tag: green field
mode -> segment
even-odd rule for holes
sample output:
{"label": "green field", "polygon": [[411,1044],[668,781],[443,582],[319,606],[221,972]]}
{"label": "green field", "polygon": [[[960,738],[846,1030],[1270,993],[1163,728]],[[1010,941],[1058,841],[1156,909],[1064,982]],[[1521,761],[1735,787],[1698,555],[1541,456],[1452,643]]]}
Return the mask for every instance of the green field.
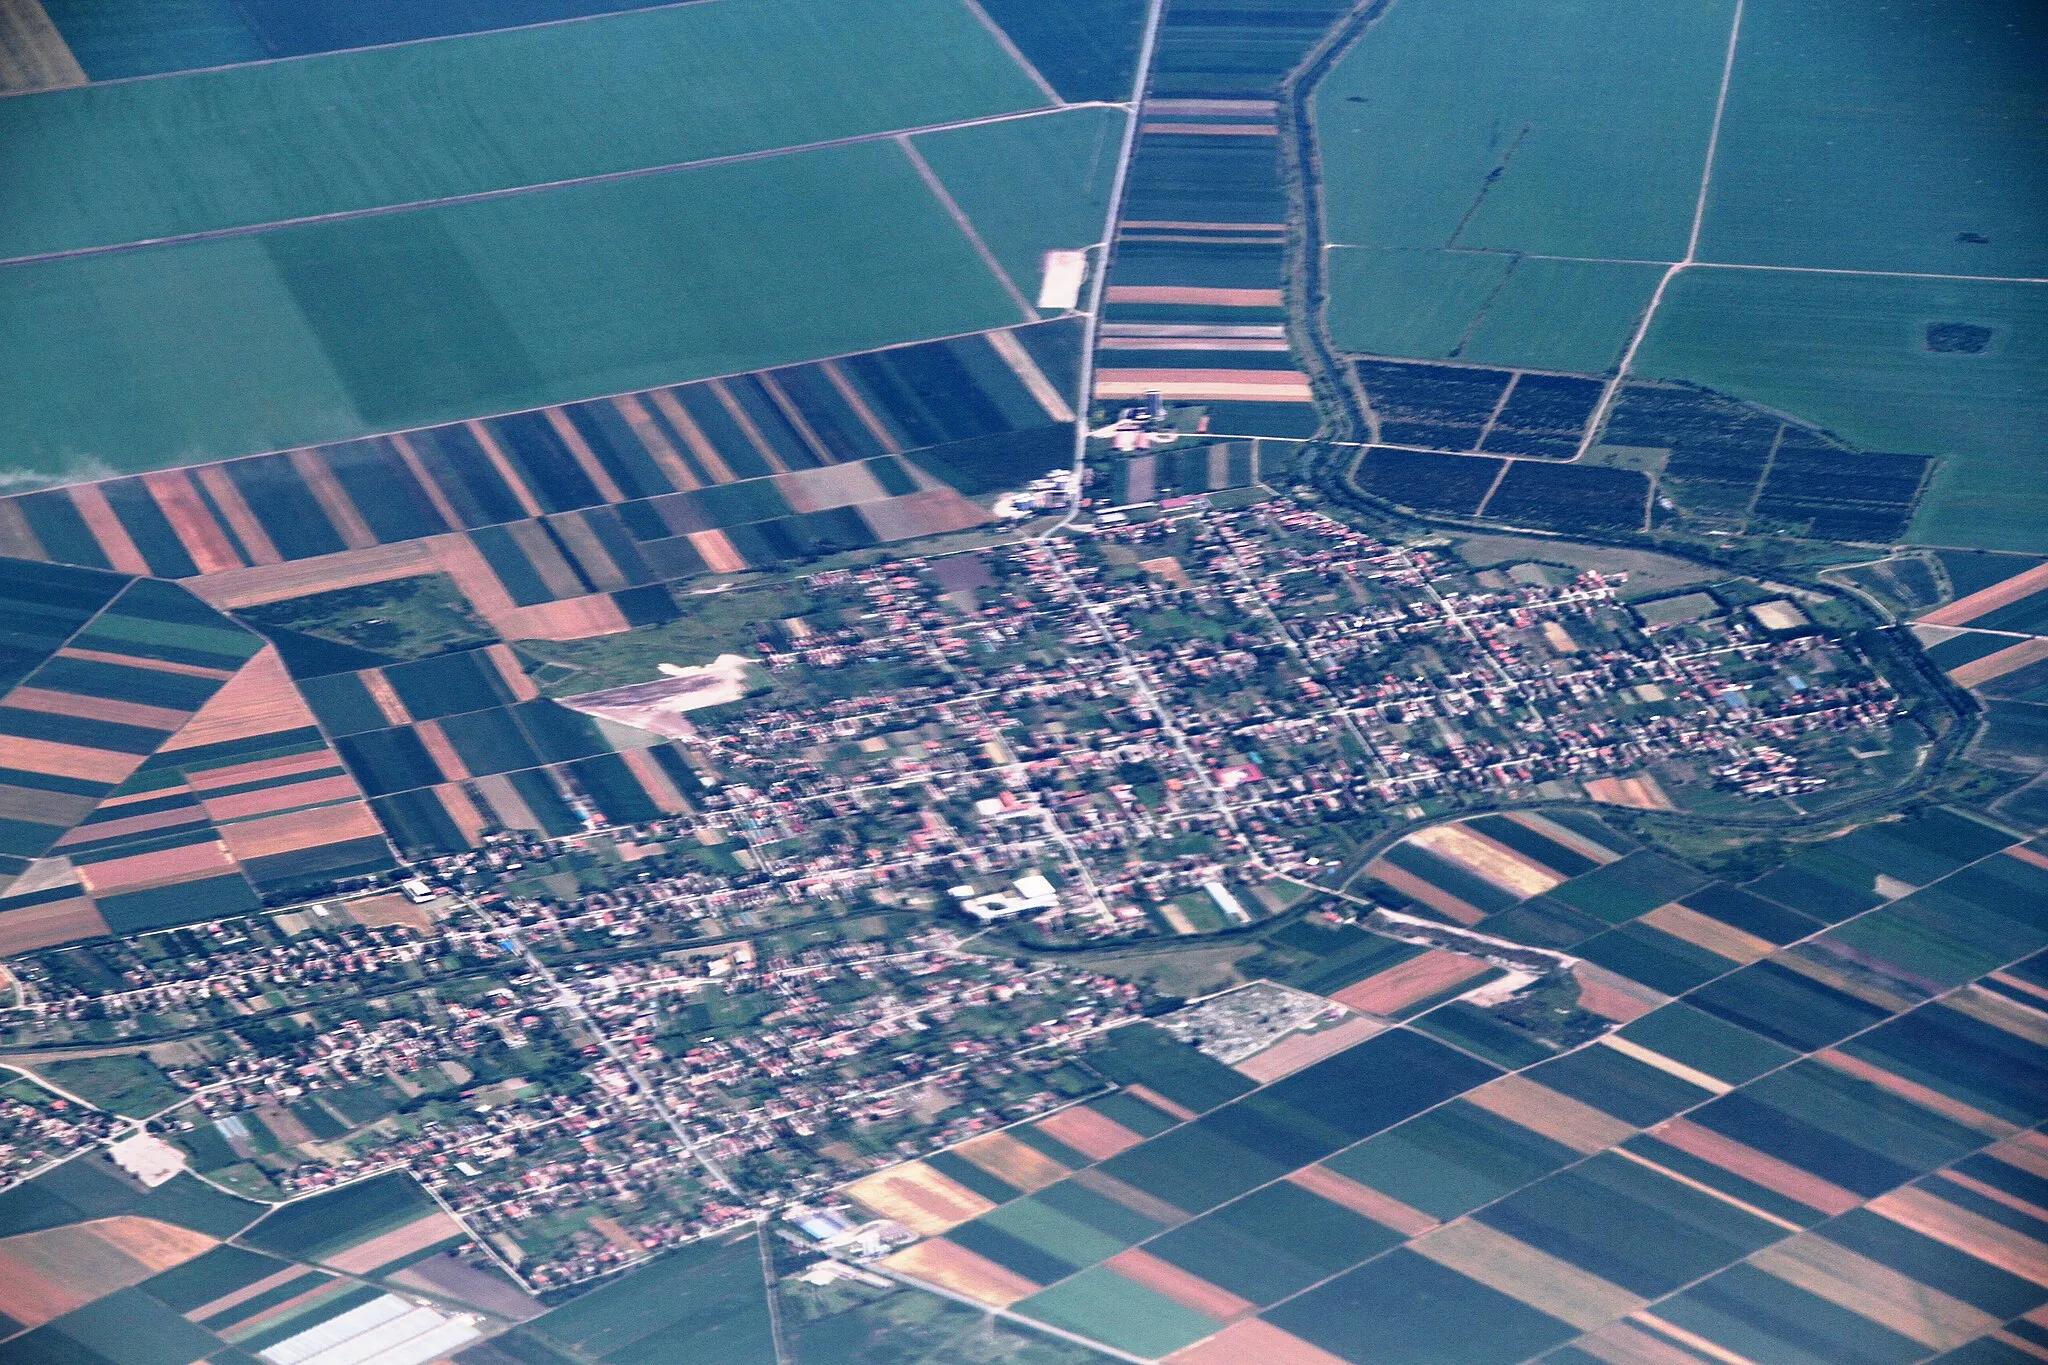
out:
{"label": "green field", "polygon": [[[1687,270],[1672,283],[1634,366],[1645,377],[1686,379],[1814,421],[1850,441],[1871,448],[1943,455],[1911,529],[1914,539],[1929,543],[2025,551],[2048,547],[2048,286],[1771,271]],[[1951,320],[1987,327],[1993,335],[1982,354],[1928,351],[1926,327]]]}
{"label": "green field", "polygon": [[1517,257],[1495,252],[1337,246],[1328,253],[1331,325],[1334,343],[1345,352],[1398,357],[1456,359],[1483,364],[1598,373],[1613,368],[1662,271],[1657,265]]}
{"label": "green field", "polygon": [[719,1361],[721,1365],[773,1365],[778,1357],[771,1340],[761,1261],[753,1236],[720,1244],[696,1242],[614,1280],[536,1320],[529,1329],[608,1365],[658,1365],[681,1360]]}
{"label": "green field", "polygon": [[1221,1323],[1122,1277],[1106,1267],[1096,1266],[1018,1303],[1015,1311],[1055,1326],[1066,1328],[1113,1347],[1149,1357],[1161,1356],[1217,1331]]}
{"label": "green field", "polygon": [[1722,128],[1700,250],[1704,260],[1816,267],[2035,277],[2048,276],[2048,225],[2040,182],[2048,92],[2039,74],[2048,67],[2048,30],[2032,0],[1903,0],[1879,8],[1855,0],[1751,0],[1745,11],[1740,47]]}
{"label": "green field", "polygon": [[93,467],[133,470],[341,439],[809,359],[1015,322],[1018,311],[898,147],[879,142],[220,239],[0,269],[0,436],[12,468],[51,476]]}
{"label": "green field", "polygon": [[1471,328],[1459,358],[1478,363],[1600,373],[1613,369],[1662,272],[1656,265],[1518,258],[1500,290]]}
{"label": "green field", "polygon": [[294,1258],[317,1259],[433,1212],[435,1204],[408,1172],[393,1172],[300,1200],[275,1210],[242,1239],[252,1246]]}
{"label": "green field", "polygon": [[145,1117],[176,1103],[181,1094],[154,1064],[142,1057],[114,1056],[42,1063],[37,1070],[52,1083],[96,1105],[130,1117]]}
{"label": "green field", "polygon": [[1704,156],[1734,0],[1558,0],[1535,11],[1524,0],[1430,1],[1391,6],[1317,87],[1315,106],[1330,242],[1426,248],[1458,247],[1583,257],[1673,260],[1683,253]]}
{"label": "green field", "polygon": [[987,30],[957,0],[899,0],[881,9],[852,0],[720,0],[719,4],[678,5],[593,20],[49,92],[0,104],[0,143],[36,176],[9,175],[0,190],[0,259],[436,199],[780,148],[1043,106],[1045,98]]}
{"label": "green field", "polygon": [[1117,109],[1087,108],[1057,114],[921,135],[912,141],[1026,299],[1037,299],[1045,251],[1089,247],[1101,240],[1126,115]]}
{"label": "green field", "polygon": [[1213,1108],[1253,1088],[1253,1083],[1244,1076],[1148,1023],[1137,1023],[1109,1032],[1088,1055],[1087,1062],[1109,1079],[1122,1084],[1143,1084],[1176,1103],[1197,1111]]}
{"label": "green field", "polygon": [[1330,1281],[1264,1315],[1277,1326],[1345,1359],[1382,1365],[1511,1365],[1575,1335],[1572,1327],[1403,1247]]}

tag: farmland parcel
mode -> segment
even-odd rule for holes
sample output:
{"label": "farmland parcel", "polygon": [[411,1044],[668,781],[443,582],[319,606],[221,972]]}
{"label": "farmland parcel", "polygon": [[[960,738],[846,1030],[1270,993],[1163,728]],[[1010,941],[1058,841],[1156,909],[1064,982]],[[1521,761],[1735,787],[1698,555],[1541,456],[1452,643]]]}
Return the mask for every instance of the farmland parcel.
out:
{"label": "farmland parcel", "polygon": [[[843,0],[720,0],[552,26],[54,92],[0,104],[0,140],[38,175],[10,177],[0,193],[0,259],[320,216],[674,165],[1042,107],[1049,102],[964,7],[946,0],[910,0],[879,11]],[[906,45],[922,54],[914,64],[901,59]]]}
{"label": "farmland parcel", "polygon": [[3,440],[16,467],[54,475],[86,464],[136,469],[312,443],[636,389],[1017,322],[1021,314],[898,146],[884,141],[183,244],[0,268],[0,404],[8,412]]}
{"label": "farmland parcel", "polygon": [[[1504,0],[1479,24],[1468,6],[1401,3],[1372,21],[1313,93],[1327,223],[1330,336],[1345,351],[1601,373],[1617,368],[1663,273],[1675,266],[1630,372],[1706,387],[1826,430],[1798,432],[1800,447],[1817,446],[1818,478],[1765,491],[1681,450],[1667,486],[1681,513],[1754,516],[1759,526],[1823,538],[2041,549],[2048,513],[2042,446],[2048,234],[2038,175],[2048,40],[2032,7],[2004,2],[1958,8],[1920,0],[1883,15],[1849,3],[1675,4],[1570,3],[1533,9]],[[1639,410],[1607,433],[1611,444],[1679,451],[1716,398],[1668,393],[1661,417]],[[1872,460],[1842,446],[1942,459],[1922,498],[1915,477],[1882,503],[1827,480]],[[1763,415],[1728,404],[1718,417],[1728,457]],[[1486,516],[1521,516],[1514,497],[1480,506]]]}

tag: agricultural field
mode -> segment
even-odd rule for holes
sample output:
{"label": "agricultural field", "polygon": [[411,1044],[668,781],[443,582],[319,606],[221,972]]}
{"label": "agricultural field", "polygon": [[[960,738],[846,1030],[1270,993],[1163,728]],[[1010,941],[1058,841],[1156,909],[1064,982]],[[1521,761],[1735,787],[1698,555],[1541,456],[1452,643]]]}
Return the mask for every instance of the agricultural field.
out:
{"label": "agricultural field", "polygon": [[[321,1346],[347,1342],[364,1353],[405,1349],[422,1354],[451,1351],[539,1310],[504,1282],[465,1264],[468,1275],[429,1279],[418,1257],[382,1268],[411,1299],[363,1277],[368,1258],[345,1278],[297,1260],[251,1249],[264,1240],[249,1225],[262,1206],[231,1198],[182,1175],[148,1191],[98,1156],[81,1155],[0,1197],[0,1262],[6,1265],[1,1351],[14,1360],[80,1360],[121,1365],[169,1365],[209,1358],[302,1358]],[[347,1211],[377,1217],[393,1201],[380,1195]],[[288,1221],[291,1210],[274,1212],[265,1223]],[[301,1220],[300,1233],[315,1233],[314,1220]],[[337,1228],[314,1239],[329,1246]]]}
{"label": "agricultural field", "polygon": [[[743,0],[739,5],[671,5],[579,23],[472,35],[452,41],[388,45],[285,63],[262,62],[159,79],[56,91],[6,104],[0,135],[51,172],[10,189],[0,259],[269,224],[579,180],[1026,110],[1047,101],[963,6],[920,0],[894,9],[886,24],[852,4]],[[912,67],[895,58],[907,40],[930,44],[935,60]],[[334,163],[351,167],[346,177],[319,173]],[[798,83],[806,97],[787,99],[785,81]]]}
{"label": "agricultural field", "polygon": [[[1198,1050],[1145,1023],[1114,1030],[1084,1058],[1117,1092],[1010,1132],[1017,1151],[1056,1152],[1055,1165],[978,1188],[980,1214],[931,1230],[884,1266],[1134,1354],[1178,1362],[1519,1360],[1575,1341],[1565,1359],[1677,1358],[1681,1349],[1775,1361],[1815,1340],[1801,1323],[1826,1322],[1848,1358],[1914,1360],[1966,1344],[2024,1341],[2048,1290],[2024,1265],[2047,1254],[2033,1202],[2017,1224],[2012,1196],[2040,1178],[2040,1036],[2048,856],[1981,821],[1932,808],[1823,842],[1747,888],[1720,884],[1582,817],[1496,816],[1433,829],[1399,877],[1498,905],[1461,936],[1342,906],[1273,935],[1262,966],[1332,998],[1412,1011],[1381,1034],[1252,1089]],[[923,1159],[931,1172],[985,1170],[988,1138]],[[1046,1143],[1054,1125],[1099,1136],[1090,1150]],[[1819,879],[1842,891],[1826,908],[1801,889]]]}
{"label": "agricultural field", "polygon": [[[1065,106],[1016,43],[970,5],[918,0],[879,24],[853,6],[745,0],[553,15],[578,22],[477,25],[443,5],[446,34],[326,52],[317,33],[277,39],[297,61],[237,59],[139,80],[95,81],[6,101],[7,140],[53,172],[8,189],[12,237],[0,244],[0,313],[8,337],[37,339],[10,357],[8,472],[45,480],[174,466],[390,433],[1034,320],[1045,253],[1097,247],[1123,138],[1120,109]],[[121,47],[152,22],[138,12],[85,15],[64,14]],[[231,28],[291,23],[282,13],[217,15],[207,35],[234,46]],[[403,30],[402,17],[378,8],[356,20]],[[197,25],[199,13],[179,11],[162,26]]]}
{"label": "agricultural field", "polygon": [[[1653,485],[1661,525],[1687,531],[2037,551],[2044,514],[2026,433],[2042,428],[2043,240],[2021,200],[2030,156],[2011,111],[2040,111],[2040,94],[2024,75],[2042,57],[2041,34],[2004,5],[1969,12],[1916,2],[1880,38],[1844,6],[1746,5],[1573,3],[1544,9],[1542,43],[1501,40],[1530,21],[1517,4],[1396,6],[1357,25],[1348,47],[1311,91],[1327,262],[1327,333],[1337,349],[1362,357],[1354,386],[1381,444],[1465,453],[1479,449],[1467,431],[1405,433],[1401,383],[1383,362],[1420,359],[1594,376],[1629,373],[1598,432],[1573,432],[1559,452]],[[1542,513],[1578,490],[1490,500],[1483,515],[1574,529]],[[1360,486],[1421,511],[1475,513],[1476,501],[1381,493],[1376,479]],[[1456,483],[1481,481],[1492,461],[1469,470],[1435,460]],[[1608,516],[1575,529],[1614,531],[1630,523]]]}
{"label": "agricultural field", "polygon": [[[609,729],[540,698],[546,662],[521,659],[499,640],[566,642],[673,622],[683,615],[670,582],[737,574],[981,526],[993,518],[965,493],[1015,486],[1069,460],[1079,329],[1059,321],[520,414],[0,500],[0,536],[13,554],[92,567],[80,583],[121,583],[109,570],[186,579],[216,607],[247,610],[244,627],[172,588],[146,581],[132,590],[215,629],[241,673],[211,708],[213,655],[168,654],[158,675],[57,657],[24,683],[32,700],[72,676],[111,722],[114,750],[146,754],[143,724],[181,733],[91,820],[86,793],[69,794],[80,829],[59,847],[16,834],[22,859],[56,847],[76,864],[108,864],[84,880],[124,928],[173,924],[245,903],[226,875],[249,862],[260,895],[389,865],[383,831],[410,852],[465,849],[487,826],[561,836],[582,828],[581,808],[623,824],[681,812],[695,777],[655,734]],[[106,930],[83,890],[64,895],[62,877],[0,907],[28,945]],[[183,763],[209,770],[193,791],[221,793],[211,816],[204,795],[177,798],[161,779]],[[131,764],[66,759],[70,778],[125,777]],[[123,618],[115,607],[76,641],[86,648]],[[259,799],[244,785],[273,773],[279,796]],[[31,700],[31,706],[77,716],[76,704]],[[176,889],[201,877],[209,900]]]}
{"label": "agricultural field", "polygon": [[1320,424],[1307,379],[1289,356],[1282,285],[1287,209],[1281,176],[1279,84],[1346,8],[1329,0],[1294,0],[1286,5],[1246,11],[1165,9],[1129,171],[1108,285],[1092,397],[1110,418],[1120,402],[1153,393],[1206,408],[1202,430],[1238,437],[1302,438],[1314,435]]}
{"label": "agricultural field", "polygon": [[10,886],[0,904],[0,942],[8,953],[111,932],[131,933],[254,908],[262,897],[391,867],[390,852],[361,792],[322,737],[276,655],[262,640],[175,585],[107,572],[19,563],[16,583],[77,607],[18,661],[17,682],[5,699],[12,783],[23,816],[8,821],[7,871],[36,871]]}
{"label": "agricultural field", "polygon": [[278,0],[0,0],[0,137],[33,174],[0,187],[0,1344],[5,1365],[1095,1365],[2001,1363],[2048,1347],[2048,838],[2048,586],[2025,478],[1991,499],[2036,413],[2041,236],[2024,211],[2036,31],[2004,0],[1961,14],[1913,0],[1880,32],[1843,0],[1630,3],[1044,0],[524,0],[293,6]]}

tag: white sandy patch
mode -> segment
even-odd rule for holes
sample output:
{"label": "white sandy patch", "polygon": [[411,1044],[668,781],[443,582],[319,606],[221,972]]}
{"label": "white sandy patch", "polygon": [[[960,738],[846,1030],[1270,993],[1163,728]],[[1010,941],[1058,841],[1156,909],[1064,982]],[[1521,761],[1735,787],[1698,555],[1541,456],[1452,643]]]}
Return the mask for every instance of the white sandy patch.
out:
{"label": "white sandy patch", "polygon": [[1067,311],[1077,307],[1081,288],[1087,274],[1087,252],[1078,250],[1055,250],[1044,253],[1040,290],[1036,302],[1037,309],[1049,311]]}
{"label": "white sandy patch", "polygon": [[666,663],[657,666],[665,676],[662,680],[560,698],[562,704],[585,714],[669,737],[685,737],[695,733],[683,716],[693,710],[738,701],[746,695],[751,661],[739,655],[722,654],[709,665],[687,667]]}

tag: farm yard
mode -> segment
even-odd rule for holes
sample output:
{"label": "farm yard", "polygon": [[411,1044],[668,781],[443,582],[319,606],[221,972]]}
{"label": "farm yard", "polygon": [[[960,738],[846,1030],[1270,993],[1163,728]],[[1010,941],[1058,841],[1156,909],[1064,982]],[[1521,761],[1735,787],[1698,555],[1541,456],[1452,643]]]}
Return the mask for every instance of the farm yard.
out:
{"label": "farm yard", "polygon": [[[1328,264],[1327,331],[1337,348],[1360,357],[1356,382],[1383,445],[1462,453],[1480,449],[1469,430],[1411,430],[1406,359],[1628,379],[1598,406],[1599,428],[1565,430],[1555,453],[1618,471],[1600,478],[1655,493],[1662,525],[1693,532],[1797,535],[1845,541],[2038,550],[2048,505],[2025,434],[2042,429],[2043,255],[2037,212],[2022,203],[2031,148],[2015,128],[2038,117],[2040,33],[2008,5],[1961,12],[1916,2],[1898,16],[1919,56],[1902,65],[1890,26],[1882,42],[1844,41],[1870,19],[1849,6],[1764,3],[1744,6],[1573,4],[1544,9],[1537,42],[1491,41],[1522,22],[1517,5],[1492,5],[1496,27],[1452,5],[1399,5],[1370,17],[1312,93]],[[1547,512],[1579,490],[1477,500],[1397,492],[1390,474],[1359,486],[1410,507],[1575,529]],[[1468,469],[1433,460],[1456,485],[1482,482],[1491,463]],[[1776,470],[1772,434],[1780,425],[1801,461]],[[1581,530],[1641,524],[1607,514]],[[1558,481],[1514,463],[1513,480]]]}

